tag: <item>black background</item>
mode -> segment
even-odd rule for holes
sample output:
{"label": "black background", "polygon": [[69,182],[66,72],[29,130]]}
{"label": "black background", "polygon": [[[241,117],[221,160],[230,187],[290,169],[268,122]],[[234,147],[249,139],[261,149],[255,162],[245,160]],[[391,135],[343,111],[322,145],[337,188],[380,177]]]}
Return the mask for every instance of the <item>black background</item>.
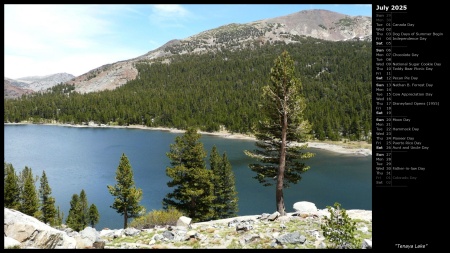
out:
{"label": "black background", "polygon": [[[373,34],[373,50],[375,50],[375,13],[376,5],[387,5],[391,8],[392,4],[407,5],[407,14],[403,15],[406,22],[415,24],[414,28],[405,28],[405,32],[443,32],[444,36],[438,38],[428,37],[427,42],[401,42],[414,52],[420,54],[420,62],[441,62],[442,66],[431,71],[417,71],[413,73],[423,82],[433,83],[433,99],[426,99],[430,101],[440,101],[439,106],[417,108],[412,106],[399,108],[393,107],[393,114],[401,110],[402,114],[411,116],[414,121],[414,126],[420,128],[419,132],[415,134],[415,138],[430,147],[428,151],[422,150],[393,155],[393,166],[407,164],[426,167],[426,170],[418,175],[418,180],[407,183],[406,187],[376,187],[375,182],[375,173],[373,173],[373,218],[372,223],[373,249],[377,250],[394,249],[401,249],[399,245],[407,245],[415,250],[424,245],[425,250],[441,248],[446,242],[442,240],[446,226],[448,213],[445,208],[448,198],[443,187],[447,168],[446,164],[443,159],[447,134],[445,127],[449,113],[444,110],[446,93],[444,87],[449,85],[443,73],[448,73],[447,61],[448,55],[447,46],[446,22],[449,12],[441,5],[427,1],[418,2],[404,1],[372,1]],[[373,71],[372,94],[374,102],[375,84],[375,57],[373,57]],[[373,128],[375,132],[375,106],[373,102]],[[373,157],[378,153],[373,142]],[[413,101],[423,102],[424,98],[414,98]],[[376,167],[374,158],[372,167]]]}

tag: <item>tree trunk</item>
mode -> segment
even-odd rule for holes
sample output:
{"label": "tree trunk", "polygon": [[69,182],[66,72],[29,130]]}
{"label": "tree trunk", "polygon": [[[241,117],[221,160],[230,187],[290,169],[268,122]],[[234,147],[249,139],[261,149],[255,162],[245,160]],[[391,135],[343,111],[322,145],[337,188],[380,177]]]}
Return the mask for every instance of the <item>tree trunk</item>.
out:
{"label": "tree trunk", "polygon": [[127,227],[127,218],[128,220],[127,211],[125,207],[124,216],[124,229],[128,228]]}
{"label": "tree trunk", "polygon": [[285,111],[283,116],[281,140],[280,155],[280,160],[277,179],[276,194],[277,211],[279,212],[281,216],[285,216],[285,209],[283,191],[283,187],[284,175],[286,160],[286,148],[287,130],[287,126],[288,122],[287,117],[287,112]]}

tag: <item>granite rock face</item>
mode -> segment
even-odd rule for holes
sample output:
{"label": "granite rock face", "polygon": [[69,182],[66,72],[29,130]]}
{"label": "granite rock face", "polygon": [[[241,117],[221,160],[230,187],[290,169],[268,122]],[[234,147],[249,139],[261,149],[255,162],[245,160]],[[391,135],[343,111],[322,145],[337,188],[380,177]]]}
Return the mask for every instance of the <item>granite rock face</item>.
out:
{"label": "granite rock face", "polygon": [[4,208],[4,224],[5,248],[15,245],[7,245],[5,244],[13,239],[20,243],[20,248],[52,249],[72,249],[76,248],[76,242],[75,238],[69,237],[66,233],[47,225],[33,217],[31,217],[15,210]]}

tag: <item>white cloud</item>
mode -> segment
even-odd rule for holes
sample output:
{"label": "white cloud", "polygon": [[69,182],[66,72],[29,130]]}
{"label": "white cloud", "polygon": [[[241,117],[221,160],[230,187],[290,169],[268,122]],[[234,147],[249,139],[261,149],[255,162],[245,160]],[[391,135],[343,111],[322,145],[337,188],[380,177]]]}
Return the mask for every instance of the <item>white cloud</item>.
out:
{"label": "white cloud", "polygon": [[161,16],[171,17],[175,15],[175,16],[180,17],[188,16],[189,14],[189,12],[180,5],[174,4],[158,4],[153,6],[154,12]]}
{"label": "white cloud", "polygon": [[193,14],[184,8],[180,5],[174,4],[159,4],[155,5],[152,5],[151,13],[149,17],[150,22],[157,24],[160,26],[169,27],[182,27],[184,22],[189,19],[193,17]]}
{"label": "white cloud", "polygon": [[[54,44],[60,47],[70,48],[74,45],[66,42],[72,40],[84,41],[83,44],[91,44],[96,36],[109,34],[109,25],[107,21],[95,17],[95,8],[81,5],[17,5],[13,6],[5,6],[5,46],[12,50],[22,50],[23,43],[34,44],[46,44],[50,50]],[[30,49],[35,49],[32,45]]]}
{"label": "white cloud", "polygon": [[119,45],[116,39],[121,36],[120,30],[115,27],[114,20],[121,13],[121,9],[116,6],[86,5],[15,5],[9,4],[4,6],[5,19],[4,28],[5,77],[15,78],[34,75],[46,75],[61,72],[65,72],[75,75],[80,75],[92,69],[105,64],[136,57],[140,54],[135,50]]}

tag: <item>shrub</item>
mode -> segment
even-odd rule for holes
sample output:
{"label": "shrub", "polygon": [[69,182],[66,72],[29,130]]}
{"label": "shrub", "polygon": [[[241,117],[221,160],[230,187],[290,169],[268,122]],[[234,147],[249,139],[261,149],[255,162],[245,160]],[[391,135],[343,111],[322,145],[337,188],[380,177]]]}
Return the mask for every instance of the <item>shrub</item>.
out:
{"label": "shrub", "polygon": [[20,245],[13,245],[15,246],[10,246],[4,249],[21,249]]}
{"label": "shrub", "polygon": [[356,222],[352,221],[350,217],[347,214],[345,209],[340,208],[340,204],[336,202],[334,205],[335,209],[327,205],[327,208],[330,214],[330,217],[325,216],[325,223],[321,224],[321,228],[324,236],[330,243],[326,248],[349,249],[357,248],[360,244],[359,240],[355,236],[356,226]]}
{"label": "shrub", "polygon": [[131,227],[140,228],[152,228],[158,225],[158,226],[171,225],[176,225],[178,219],[182,216],[183,216],[183,213],[174,208],[170,208],[166,210],[153,210],[145,215],[137,218],[133,220],[130,224]]}

